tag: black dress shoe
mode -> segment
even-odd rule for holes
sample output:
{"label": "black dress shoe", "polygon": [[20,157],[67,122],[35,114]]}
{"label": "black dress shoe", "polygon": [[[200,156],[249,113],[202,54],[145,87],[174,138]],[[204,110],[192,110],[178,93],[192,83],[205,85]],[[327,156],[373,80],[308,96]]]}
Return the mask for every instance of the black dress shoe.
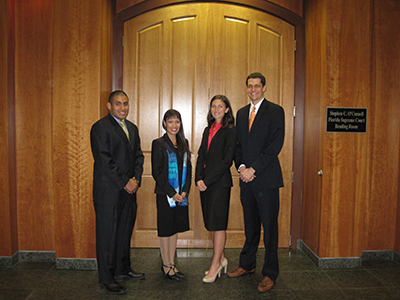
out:
{"label": "black dress shoe", "polygon": [[144,273],[134,272],[136,271],[132,271],[126,274],[117,275],[116,278],[119,279],[125,279],[123,278],[130,279],[143,279],[145,278],[145,274]]}
{"label": "black dress shoe", "polygon": [[117,283],[112,283],[110,284],[101,284],[100,286],[101,288],[106,290],[109,294],[120,295],[124,294],[127,292],[126,288]]}

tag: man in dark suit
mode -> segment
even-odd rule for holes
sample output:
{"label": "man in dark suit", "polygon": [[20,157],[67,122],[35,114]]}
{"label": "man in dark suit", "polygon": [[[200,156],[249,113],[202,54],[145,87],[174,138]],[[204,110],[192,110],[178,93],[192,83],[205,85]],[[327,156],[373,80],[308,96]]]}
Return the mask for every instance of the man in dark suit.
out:
{"label": "man in dark suit", "polygon": [[256,255],[260,239],[261,225],[263,225],[265,250],[264,265],[262,270],[263,278],[259,284],[257,290],[262,293],[271,289],[279,273],[277,249],[278,243],[279,188],[283,186],[282,173],[278,157],[284,141],[284,111],[282,107],[265,99],[263,94],[266,90],[265,77],[259,73],[251,73],[246,80],[247,92],[251,102],[237,112],[238,148],[236,154],[235,163],[240,173],[241,201],[243,208],[246,240],[240,255],[239,267],[228,273],[228,277],[234,278],[247,274],[255,273],[256,261]]}
{"label": "man in dark suit", "polygon": [[126,119],[129,112],[129,103],[128,96],[122,91],[115,91],[110,94],[107,106],[109,114],[95,123],[92,127],[90,135],[92,151],[94,159],[93,199],[96,216],[96,248],[100,287],[112,294],[126,294],[126,289],[116,281],[116,279],[131,278],[141,279],[146,276],[142,273],[134,272],[131,267],[130,254],[130,241],[137,213],[136,192],[140,186],[140,182],[143,171],[144,156],[141,150],[139,134],[136,125]]}

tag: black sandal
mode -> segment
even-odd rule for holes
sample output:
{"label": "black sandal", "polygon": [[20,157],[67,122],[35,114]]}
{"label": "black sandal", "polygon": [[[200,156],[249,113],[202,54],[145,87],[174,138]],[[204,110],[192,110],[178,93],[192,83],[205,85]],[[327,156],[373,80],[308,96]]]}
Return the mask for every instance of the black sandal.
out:
{"label": "black sandal", "polygon": [[178,271],[176,271],[176,266],[173,264],[171,264],[171,267],[175,273],[176,276],[180,278],[184,278],[185,276],[182,272]]}
{"label": "black sandal", "polygon": [[[178,274],[172,274],[171,276],[170,272],[173,271],[173,267],[171,266],[169,266],[162,264],[161,269],[165,277],[167,277],[169,279],[178,281],[181,279],[176,275]],[[168,268],[168,272],[165,272],[163,267]]]}

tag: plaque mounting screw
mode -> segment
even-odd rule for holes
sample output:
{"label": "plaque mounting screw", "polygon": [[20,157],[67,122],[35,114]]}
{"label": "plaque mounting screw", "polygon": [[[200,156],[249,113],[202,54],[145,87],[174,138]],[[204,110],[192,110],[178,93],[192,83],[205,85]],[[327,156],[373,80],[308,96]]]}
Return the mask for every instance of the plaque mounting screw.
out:
{"label": "plaque mounting screw", "polygon": [[316,173],[320,176],[324,175],[323,174],[323,171],[321,170],[320,170]]}

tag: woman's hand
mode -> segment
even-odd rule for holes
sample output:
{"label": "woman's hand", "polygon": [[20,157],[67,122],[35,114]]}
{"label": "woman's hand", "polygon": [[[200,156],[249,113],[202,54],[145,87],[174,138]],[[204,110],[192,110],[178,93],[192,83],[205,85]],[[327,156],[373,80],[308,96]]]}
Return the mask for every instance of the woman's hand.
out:
{"label": "woman's hand", "polygon": [[177,193],[172,197],[176,202],[180,202],[180,203],[184,201],[184,197],[183,197]]}
{"label": "woman's hand", "polygon": [[203,180],[198,180],[196,184],[200,192],[202,192],[206,190],[207,188],[207,187],[204,182]]}

